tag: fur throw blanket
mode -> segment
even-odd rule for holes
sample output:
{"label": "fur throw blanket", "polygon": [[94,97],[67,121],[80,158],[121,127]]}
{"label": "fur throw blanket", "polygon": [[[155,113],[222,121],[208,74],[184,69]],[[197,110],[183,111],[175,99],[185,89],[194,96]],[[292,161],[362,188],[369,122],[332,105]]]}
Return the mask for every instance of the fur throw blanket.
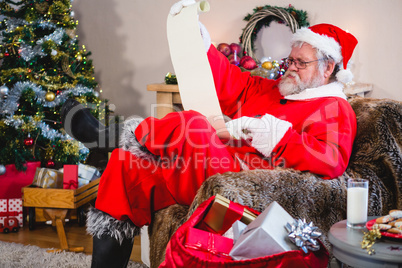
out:
{"label": "fur throw blanket", "polygon": [[330,180],[324,180],[311,173],[287,169],[243,171],[238,173],[230,172],[215,175],[207,179],[199,190],[190,208],[178,205],[171,206],[156,213],[152,224],[149,229],[150,241],[150,253],[151,267],[158,267],[163,260],[166,246],[170,238],[180,225],[187,220],[197,207],[201,203],[213,195],[219,194],[231,200],[250,207],[262,212],[272,201],[276,201],[290,214],[295,218],[305,218],[308,222],[312,221],[323,233],[321,240],[331,253],[331,247],[327,235],[330,228],[334,223],[346,219],[346,192],[347,178],[364,178],[369,180],[369,202],[368,215],[386,215],[390,209],[402,209],[402,103],[390,100],[381,100],[355,97],[348,100],[356,113],[358,127],[352,155],[347,171],[340,177]]}

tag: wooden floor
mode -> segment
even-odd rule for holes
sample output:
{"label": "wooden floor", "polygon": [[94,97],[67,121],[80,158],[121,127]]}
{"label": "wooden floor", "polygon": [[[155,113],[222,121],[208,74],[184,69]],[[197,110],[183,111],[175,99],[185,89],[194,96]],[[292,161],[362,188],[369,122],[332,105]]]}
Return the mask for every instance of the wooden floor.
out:
{"label": "wooden floor", "polygon": [[[7,233],[9,234],[0,233],[0,239],[1,241],[18,243],[26,245],[35,245],[44,248],[60,248],[60,244],[56,229],[56,228],[44,223],[36,223],[34,230],[30,231],[27,225],[19,229],[19,232],[15,233]],[[84,254],[92,254],[92,237],[86,233],[86,226],[80,227],[77,222],[71,221],[73,222],[66,222],[65,226],[65,230],[69,247],[84,247]],[[130,259],[134,261],[141,262],[140,245],[140,238],[136,236],[134,243],[132,254]]]}

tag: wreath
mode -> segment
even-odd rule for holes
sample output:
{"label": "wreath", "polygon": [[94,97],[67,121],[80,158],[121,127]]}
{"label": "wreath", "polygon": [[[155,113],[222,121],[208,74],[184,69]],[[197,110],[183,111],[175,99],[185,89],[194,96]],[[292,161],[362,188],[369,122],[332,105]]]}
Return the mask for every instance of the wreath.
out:
{"label": "wreath", "polygon": [[293,34],[298,28],[304,27],[308,27],[309,23],[307,20],[307,11],[297,10],[292,6],[290,4],[288,8],[276,7],[265,5],[267,6],[259,7],[255,8],[253,14],[249,14],[243,19],[248,22],[242,33],[240,37],[240,43],[242,44],[244,53],[255,59],[258,63],[260,61],[255,58],[254,51],[255,53],[254,43],[257,37],[258,32],[260,31],[262,27],[269,27],[270,23],[275,20],[279,23],[283,23],[290,27]]}

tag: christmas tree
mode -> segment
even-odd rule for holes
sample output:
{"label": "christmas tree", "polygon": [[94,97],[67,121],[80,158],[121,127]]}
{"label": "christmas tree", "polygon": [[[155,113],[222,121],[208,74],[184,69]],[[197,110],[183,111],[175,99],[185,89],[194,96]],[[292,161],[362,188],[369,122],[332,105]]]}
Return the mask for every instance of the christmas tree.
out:
{"label": "christmas tree", "polygon": [[28,161],[41,161],[41,166],[48,167],[61,166],[65,164],[76,164],[85,160],[89,153],[88,149],[79,142],[70,137],[62,128],[60,110],[64,102],[69,98],[74,98],[83,104],[90,105],[93,115],[98,118],[109,112],[96,91],[97,84],[93,76],[94,72],[92,62],[88,57],[91,53],[85,50],[85,46],[79,46],[75,31],[79,21],[75,21],[70,0],[24,0],[18,1],[0,0],[0,13],[4,19],[0,24],[0,165],[13,164],[20,170],[24,170],[24,164]]}

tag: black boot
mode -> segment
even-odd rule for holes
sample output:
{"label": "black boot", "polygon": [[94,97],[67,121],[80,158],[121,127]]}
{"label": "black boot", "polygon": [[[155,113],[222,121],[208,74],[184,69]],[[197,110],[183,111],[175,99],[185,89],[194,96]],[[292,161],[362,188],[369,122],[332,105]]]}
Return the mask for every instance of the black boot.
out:
{"label": "black boot", "polygon": [[120,221],[97,209],[93,208],[88,212],[87,221],[87,232],[93,236],[93,245],[92,262],[91,267],[93,268],[108,267],[106,268],[112,267],[121,268],[126,267],[129,261],[133,245],[134,237],[140,234],[140,229],[129,220]]}
{"label": "black boot", "polygon": [[119,146],[119,137],[123,124],[113,123],[107,127],[100,122],[90,113],[90,109],[85,107],[77,101],[73,99],[68,99],[63,105],[61,109],[61,116],[63,127],[67,133],[75,139],[83,143],[87,148],[92,149],[97,148],[110,151]]}
{"label": "black boot", "polygon": [[133,245],[133,239],[123,239],[121,244],[114,238],[110,236],[106,235],[102,235],[101,238],[93,237],[93,248],[91,268],[123,268],[127,267],[130,257]]}

